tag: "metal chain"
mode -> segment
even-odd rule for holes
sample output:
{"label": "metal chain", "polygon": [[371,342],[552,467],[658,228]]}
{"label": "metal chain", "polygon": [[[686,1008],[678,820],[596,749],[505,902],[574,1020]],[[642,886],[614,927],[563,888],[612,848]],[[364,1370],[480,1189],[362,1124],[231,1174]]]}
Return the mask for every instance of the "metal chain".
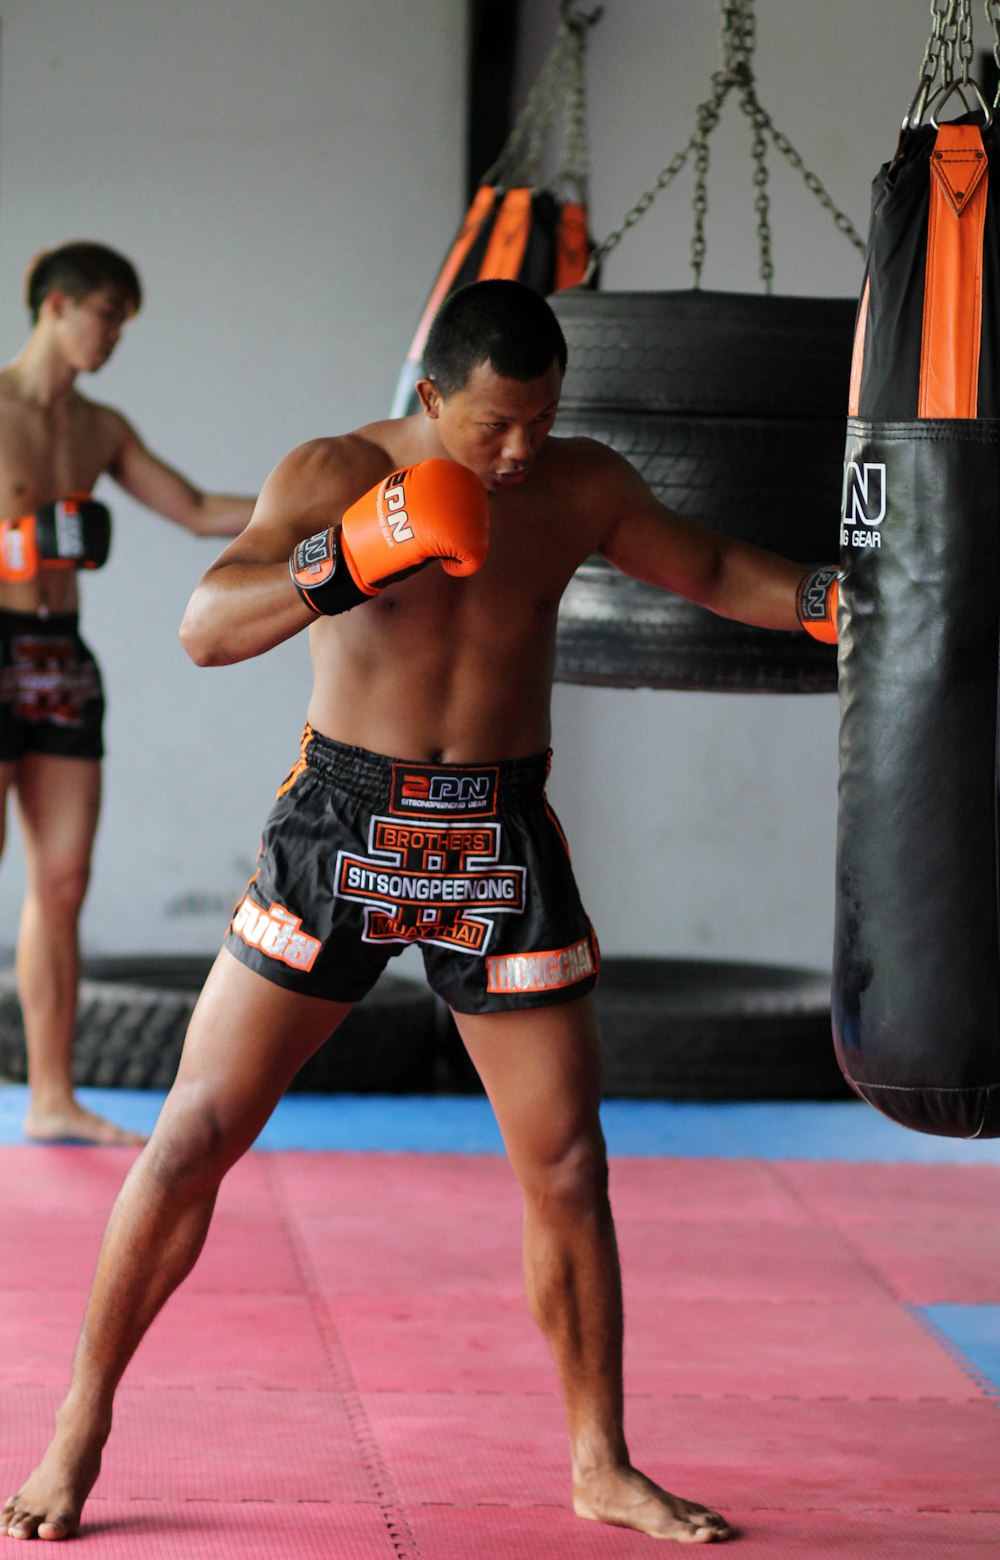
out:
{"label": "metal chain", "polygon": [[936,0],[931,0],[932,27],[925,50],[917,90],[903,121],[903,130],[912,124],[919,124],[923,117],[932,85],[939,71],[943,44],[945,17],[954,0],[942,0],[939,5]]}
{"label": "metal chain", "polygon": [[582,284],[586,286],[601,263],[619,244],[626,234],[646,213],[663,190],[674,182],[699,141],[701,120],[710,120],[713,129],[719,118],[719,111],[732,83],[728,83],[712,94],[696,113],[699,125],[686,146],[676,153],[660,172],[652,189],[647,189],[621,219],[621,224],[594,248]]}
{"label": "metal chain", "polygon": [[960,80],[967,84],[970,78],[970,69],[973,58],[973,26],[971,6],[971,0],[965,0],[958,19],[957,36],[957,46],[961,69]]}
{"label": "metal chain", "polygon": [[557,173],[553,184],[556,188],[568,192],[570,187],[581,205],[589,207],[589,183],[590,167],[587,125],[585,62],[588,29],[601,17],[600,9],[588,17],[566,10],[563,19],[570,32],[572,47],[568,64],[564,100],[564,129]]}
{"label": "metal chain", "polygon": [[552,47],[494,164],[482,177],[479,183],[507,187],[517,185],[538,186],[545,141],[561,114],[566,116],[563,150],[564,160],[558,177],[573,182],[585,198],[589,170],[587,148],[584,79],[584,62],[588,30],[602,17],[602,7],[587,16],[563,1],[559,28]]}
{"label": "metal chain", "polygon": [[[991,106],[986,103],[980,86],[971,74],[974,51],[974,32],[971,0],[931,0],[931,33],[926,47],[917,90],[902,123],[903,134],[919,126],[927,115],[933,126],[948,99],[955,93],[960,97],[967,113],[976,108],[982,111],[986,124],[992,123],[993,108],[1000,107],[1000,90]],[[993,54],[1000,72],[1000,5],[997,0],[984,0],[985,15],[994,35]]]}
{"label": "metal chain", "polygon": [[[998,77],[1000,79],[1000,0],[985,0],[985,8],[987,19],[993,28],[994,38],[993,56],[997,67]],[[1000,108],[1000,84],[994,100],[994,108]]]}
{"label": "metal chain", "polygon": [[756,190],[755,203],[758,219],[759,273],[768,294],[772,291],[773,275],[772,247],[769,215],[770,205],[767,189],[769,175],[766,163],[767,144],[763,132],[768,119],[749,86],[741,95],[741,107],[750,120],[753,129],[752,154],[754,165],[753,182]]}
{"label": "metal chain", "polygon": [[[705,256],[705,221],[707,213],[707,176],[709,161],[707,138],[719,121],[721,108],[730,90],[736,86],[741,105],[753,128],[752,150],[761,278],[770,292],[773,273],[765,131],[779,151],[801,174],[808,189],[833,218],[836,226],[863,254],[866,247],[847,216],[835,204],[815,174],[811,173],[786,137],[779,132],[757,98],[751,63],[757,35],[752,0],[720,0],[720,42],[721,68],[712,75],[713,93],[696,111],[696,128],[686,146],[663,168],[651,188],[644,192],[616,228],[594,249],[584,281],[589,283],[604,260],[694,155],[695,181],[693,202],[694,232],[692,243],[692,265],[698,289]],[[970,0],[941,0],[945,8],[966,3]],[[1000,0],[986,0],[995,7],[1000,15]]]}
{"label": "metal chain", "polygon": [[705,121],[698,125],[693,145],[695,177],[693,200],[694,226],[692,241],[692,266],[695,276],[695,287],[699,286],[706,248],[705,237],[705,224],[707,213],[707,180],[710,158],[708,135],[712,125]]}
{"label": "metal chain", "polygon": [[831,217],[836,227],[861,254],[866,253],[866,245],[846,214],[841,211],[816,175],[807,168],[803,160],[784,134],[775,126],[766,112],[758,103],[757,108],[761,118],[761,123],[776,147],[790,164],[801,176],[807,188]]}

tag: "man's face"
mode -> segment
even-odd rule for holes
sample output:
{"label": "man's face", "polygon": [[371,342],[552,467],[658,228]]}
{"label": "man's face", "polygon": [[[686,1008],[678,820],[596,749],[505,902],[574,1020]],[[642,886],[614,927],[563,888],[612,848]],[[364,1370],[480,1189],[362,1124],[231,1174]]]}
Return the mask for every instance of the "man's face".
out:
{"label": "man's face", "polygon": [[78,372],[95,372],[109,360],[119,340],[123,328],[134,312],[133,307],[116,288],[107,284],[76,301],[63,294],[55,300],[62,348],[71,366]]}
{"label": "man's face", "polygon": [[431,384],[432,394],[424,399],[425,411],[438,422],[438,432],[450,457],[476,474],[490,493],[497,493],[516,488],[525,481],[532,464],[555,419],[563,376],[555,360],[547,372],[534,380],[522,381],[500,377],[488,364],[477,365],[465,386],[444,399]]}

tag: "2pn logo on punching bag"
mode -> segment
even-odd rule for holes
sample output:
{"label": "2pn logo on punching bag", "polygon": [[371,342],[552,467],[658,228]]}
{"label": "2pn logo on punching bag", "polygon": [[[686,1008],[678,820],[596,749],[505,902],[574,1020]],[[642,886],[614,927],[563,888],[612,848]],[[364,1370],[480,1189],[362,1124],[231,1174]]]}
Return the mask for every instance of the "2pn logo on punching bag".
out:
{"label": "2pn logo on punching bag", "polygon": [[842,513],[841,546],[881,548],[882,539],[877,527],[881,525],[887,510],[886,464],[850,461],[845,466]]}

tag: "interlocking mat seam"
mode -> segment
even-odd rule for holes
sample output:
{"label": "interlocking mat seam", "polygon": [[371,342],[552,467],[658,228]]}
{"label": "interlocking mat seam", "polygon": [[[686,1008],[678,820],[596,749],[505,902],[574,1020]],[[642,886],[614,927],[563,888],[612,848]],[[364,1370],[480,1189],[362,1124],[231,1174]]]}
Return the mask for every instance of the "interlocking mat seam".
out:
{"label": "interlocking mat seam", "polygon": [[266,1180],[282,1221],[317,1327],[343,1409],[388,1535],[398,1560],[420,1560],[421,1552],[392,1479],[384,1453],[367,1414],[341,1339],[329,1309],[319,1293],[319,1286],[290,1209],[287,1193],[276,1167],[278,1161],[262,1156]]}

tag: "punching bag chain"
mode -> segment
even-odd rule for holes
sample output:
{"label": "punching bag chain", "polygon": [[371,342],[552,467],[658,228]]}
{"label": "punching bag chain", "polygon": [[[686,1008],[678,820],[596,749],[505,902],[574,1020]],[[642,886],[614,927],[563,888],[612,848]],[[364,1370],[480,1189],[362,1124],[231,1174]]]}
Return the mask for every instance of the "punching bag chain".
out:
{"label": "punching bag chain", "polygon": [[[696,127],[687,144],[665,166],[650,189],[643,193],[616,229],[593,250],[585,279],[588,283],[606,258],[693,156],[694,171],[692,263],[695,289],[700,288],[706,249],[705,228],[709,158],[708,137],[718,124],[723,104],[733,88],[753,130],[751,146],[759,254],[759,273],[769,294],[772,288],[773,272],[767,163],[767,137],[802,177],[808,189],[832,217],[837,227],[863,255],[866,245],[847,216],[838,209],[817,176],[807,169],[802,159],[759,102],[751,61],[756,39],[753,0],[720,0],[720,67],[712,76],[712,93],[696,110]],[[991,1],[1000,8],[1000,0]]]}
{"label": "punching bag chain", "polygon": [[[931,121],[935,125],[947,101],[954,95],[959,96],[967,112],[977,109],[982,112],[986,124],[992,123],[992,110],[986,101],[979,85],[970,73],[973,57],[973,29],[971,0],[931,0],[932,29],[926,47],[917,90],[902,123],[903,133],[920,126],[929,109]],[[984,0],[984,9],[994,35],[993,55],[1000,70],[1000,0]],[[1000,90],[992,107],[1000,107]]]}
{"label": "punching bag chain", "polygon": [[588,31],[602,16],[601,7],[587,15],[563,0],[560,24],[555,41],[493,166],[483,175],[480,183],[505,189],[517,186],[538,187],[541,182],[541,164],[547,136],[561,115],[565,116],[559,170],[550,187],[564,189],[570,185],[581,205],[588,205],[589,166],[587,148],[584,64]]}

